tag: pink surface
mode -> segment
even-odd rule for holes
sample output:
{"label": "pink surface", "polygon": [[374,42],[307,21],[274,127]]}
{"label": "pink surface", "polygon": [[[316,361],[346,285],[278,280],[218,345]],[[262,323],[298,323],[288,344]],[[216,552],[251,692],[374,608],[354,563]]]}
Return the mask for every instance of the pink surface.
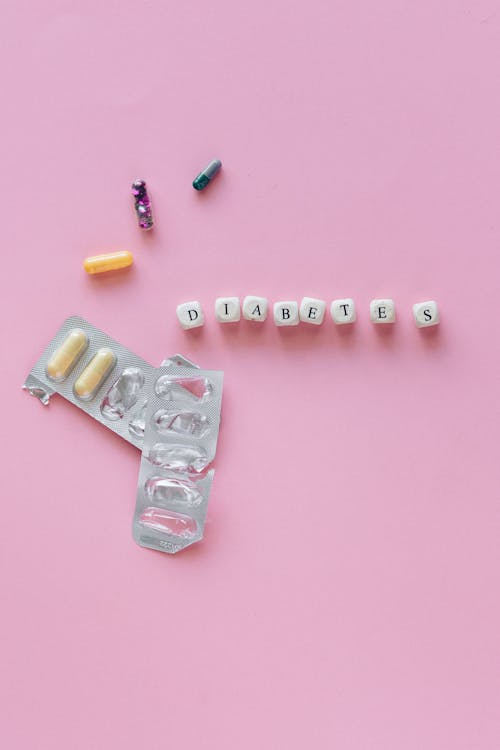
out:
{"label": "pink surface", "polygon": [[[3,451],[2,456],[0,745],[10,749],[171,748],[338,748],[342,750],[496,750],[499,746],[499,433],[500,109],[499,105],[500,21],[498,2],[477,0],[258,2],[82,2],[17,0],[3,5],[1,34],[3,219],[2,234]],[[177,351],[226,373],[223,423],[205,541],[175,558],[136,547],[130,533],[139,453],[59,398],[46,409],[19,389],[25,375],[64,317],[79,312],[152,362]],[[281,299],[354,296],[360,320],[352,330],[337,330],[329,320],[321,329],[216,325],[212,310],[215,296],[250,293]],[[122,248],[134,250],[136,265],[115,278],[87,278],[80,266],[85,255]],[[148,180],[158,225],[144,237],[136,227],[129,184],[136,176]],[[175,320],[175,305],[200,298],[209,319],[202,333],[183,333]],[[394,296],[399,320],[392,330],[375,330],[368,320],[369,299]],[[443,318],[440,330],[417,331],[410,314],[414,301],[437,298]],[[223,160],[223,173],[203,195],[189,186],[200,167],[216,156]]]}

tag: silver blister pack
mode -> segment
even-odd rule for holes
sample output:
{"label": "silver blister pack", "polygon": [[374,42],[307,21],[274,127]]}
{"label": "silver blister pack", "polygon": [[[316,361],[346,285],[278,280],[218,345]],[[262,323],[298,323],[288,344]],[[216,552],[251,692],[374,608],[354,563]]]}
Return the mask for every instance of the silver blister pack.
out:
{"label": "silver blister pack", "polygon": [[[120,436],[137,447],[142,449],[147,400],[147,395],[155,379],[156,368],[81,317],[73,316],[66,320],[45,349],[28,376],[23,387],[44,404],[48,404],[52,394],[59,394]],[[195,367],[180,355],[174,355],[166,361],[171,366]]]}
{"label": "silver blister pack", "polygon": [[203,536],[208,500],[214,472],[210,467],[215,455],[219,429],[222,395],[223,373],[219,371],[208,371],[172,363],[155,371],[155,380],[150,390],[146,412],[145,435],[139,475],[133,527],[134,540],[142,546],[170,553],[174,553],[200,540]]}

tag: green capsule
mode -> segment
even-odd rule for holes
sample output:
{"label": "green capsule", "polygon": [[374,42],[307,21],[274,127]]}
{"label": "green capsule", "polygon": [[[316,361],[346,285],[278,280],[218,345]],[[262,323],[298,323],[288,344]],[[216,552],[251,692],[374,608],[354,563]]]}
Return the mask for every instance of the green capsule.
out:
{"label": "green capsule", "polygon": [[223,163],[218,159],[216,159],[211,161],[205,169],[201,173],[197,175],[192,184],[194,189],[200,191],[206,188],[212,179],[219,171]]}

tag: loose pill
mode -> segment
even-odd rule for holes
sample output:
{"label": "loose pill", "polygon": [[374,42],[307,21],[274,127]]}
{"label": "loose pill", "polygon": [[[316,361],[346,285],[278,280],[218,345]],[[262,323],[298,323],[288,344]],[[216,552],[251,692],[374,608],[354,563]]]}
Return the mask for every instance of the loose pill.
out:
{"label": "loose pill", "polygon": [[48,361],[46,368],[47,375],[52,380],[58,382],[65,380],[68,375],[72,370],[88,346],[88,338],[84,331],[80,329],[73,329],[68,334],[61,346],[54,352]]}
{"label": "loose pill", "polygon": [[194,188],[199,191],[203,190],[210,182],[216,175],[219,171],[223,163],[218,159],[216,159],[211,161],[208,165],[194,180],[192,184]]}
{"label": "loose pill", "polygon": [[116,357],[112,350],[106,347],[102,347],[97,352],[85,368],[74,384],[74,391],[77,396],[83,400],[88,400],[92,398],[116,364]]}
{"label": "loose pill", "polygon": [[138,179],[132,185],[132,191],[134,198],[135,209],[139,227],[144,230],[150,230],[153,226],[153,219],[151,203],[145,181]]}
{"label": "loose pill", "polygon": [[117,251],[117,252],[93,256],[87,257],[84,261],[83,265],[86,272],[90,274],[97,274],[129,267],[133,262],[133,256],[131,252],[127,251]]}

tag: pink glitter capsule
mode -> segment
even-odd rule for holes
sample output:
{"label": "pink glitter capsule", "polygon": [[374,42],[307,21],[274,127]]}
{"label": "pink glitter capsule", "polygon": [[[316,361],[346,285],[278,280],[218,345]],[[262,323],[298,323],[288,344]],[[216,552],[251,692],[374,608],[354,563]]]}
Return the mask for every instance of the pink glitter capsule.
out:
{"label": "pink glitter capsule", "polygon": [[148,230],[153,227],[153,219],[151,203],[146,187],[146,184],[144,180],[136,180],[132,185],[132,191],[134,198],[134,204],[139,226],[141,229]]}

